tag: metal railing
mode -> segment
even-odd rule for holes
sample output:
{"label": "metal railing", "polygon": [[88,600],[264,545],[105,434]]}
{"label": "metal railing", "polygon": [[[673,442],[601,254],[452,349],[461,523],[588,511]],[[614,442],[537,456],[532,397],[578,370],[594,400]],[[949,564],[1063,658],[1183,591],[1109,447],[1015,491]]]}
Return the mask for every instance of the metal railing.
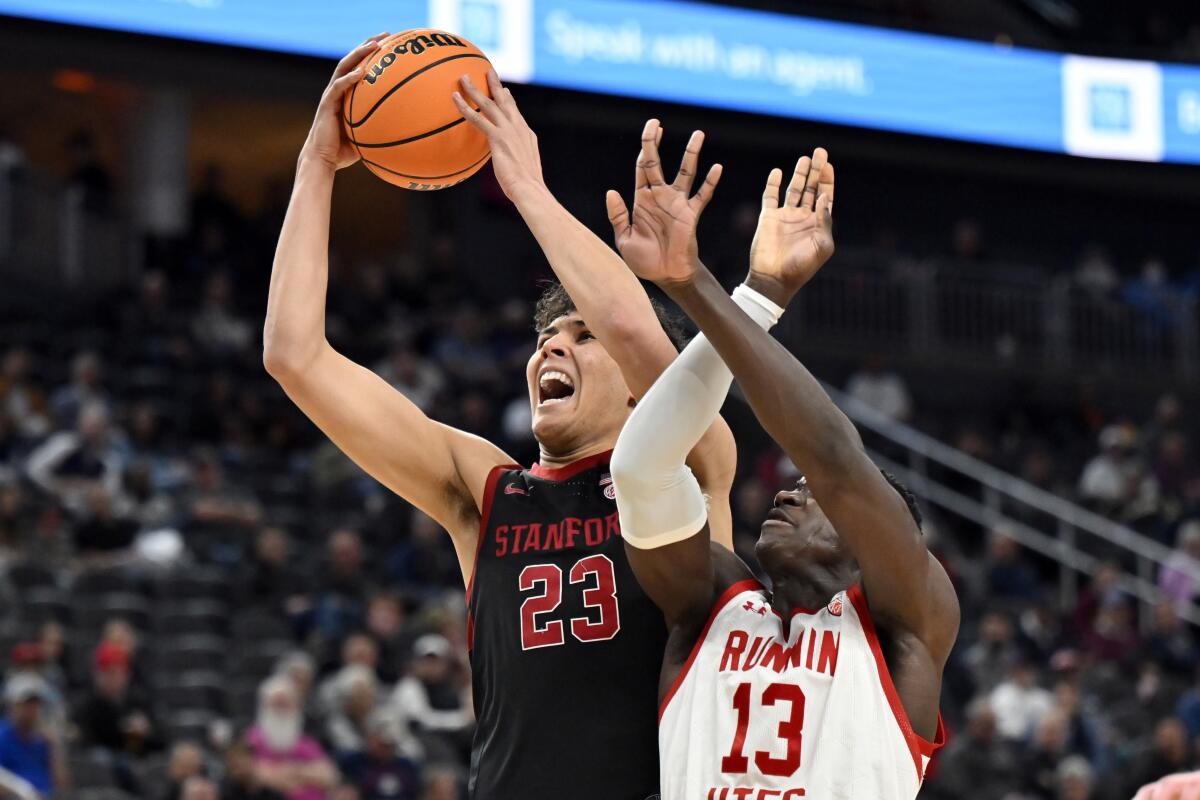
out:
{"label": "metal railing", "polygon": [[[1059,592],[1064,608],[1075,604],[1079,574],[1093,575],[1103,559],[1097,553],[1117,553],[1119,563],[1134,564],[1133,571],[1124,568],[1120,581],[1122,588],[1139,601],[1139,618],[1143,627],[1149,624],[1154,605],[1165,599],[1155,579],[1174,551],[1137,532],[998,469],[884,415],[832,386],[824,385],[827,392],[855,424],[900,449],[907,464],[872,449],[871,454],[876,463],[900,477],[913,492],[931,504],[989,529],[1000,526],[1020,544],[1055,561],[1059,566]],[[930,466],[934,465],[977,486],[982,499],[969,496],[931,475]],[[1005,509],[1029,510],[1053,522],[1053,531],[1041,530],[1019,520]],[[1181,618],[1200,626],[1200,607],[1193,603],[1178,610]],[[1200,581],[1200,565],[1187,570],[1195,580]]]}
{"label": "metal railing", "polygon": [[1039,373],[1062,374],[1067,369],[1160,376],[1167,374],[1182,384],[1200,380],[1200,314],[1195,293],[1171,290],[1131,297],[1120,293],[1093,293],[1073,283],[1069,277],[996,264],[989,265],[902,261],[882,265],[869,253],[838,254],[838,264],[815,279],[796,300],[800,313],[785,316],[783,338],[819,345],[824,352],[875,353],[942,365],[992,363]]}

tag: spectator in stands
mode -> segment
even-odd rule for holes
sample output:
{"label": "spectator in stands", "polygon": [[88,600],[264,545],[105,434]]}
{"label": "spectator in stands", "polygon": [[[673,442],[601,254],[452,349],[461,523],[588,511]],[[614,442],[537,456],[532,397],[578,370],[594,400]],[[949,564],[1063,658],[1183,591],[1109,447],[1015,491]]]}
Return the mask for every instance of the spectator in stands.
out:
{"label": "spectator in stands", "polygon": [[912,407],[911,396],[903,379],[898,373],[886,369],[883,359],[879,356],[871,356],[859,370],[850,376],[846,386],[846,393],[889,418],[899,421],[906,421],[912,416]]}
{"label": "spectator in stands", "polygon": [[333,713],[339,703],[339,697],[341,690],[339,679],[342,671],[352,667],[365,668],[378,677],[379,647],[372,638],[362,633],[354,633],[342,640],[338,670],[321,682],[317,690],[317,702],[324,714]]}
{"label": "spectator in stands", "polygon": [[[227,480],[223,469],[215,453],[209,450],[198,452],[193,465],[194,485],[185,502],[188,532],[209,541],[209,556],[231,565],[240,561],[243,539],[250,531],[258,529],[262,525],[263,509],[255,494],[248,487],[235,485]],[[228,552],[220,550],[214,543],[227,545]]]}
{"label": "spectator in stands", "polygon": [[400,676],[400,669],[411,650],[413,640],[406,627],[406,615],[404,601],[401,596],[393,592],[385,591],[372,596],[368,605],[366,617],[366,631],[376,643],[380,653],[377,670],[380,679],[388,683],[394,683]]}
{"label": "spectator in stands", "polygon": [[1069,733],[1066,720],[1063,714],[1055,709],[1041,718],[1035,728],[1029,747],[1023,757],[1023,777],[1026,795],[1047,800],[1053,800],[1057,795],[1059,765],[1069,753]]}
{"label": "spectator in stands", "polygon": [[225,778],[220,790],[221,800],[285,800],[282,793],[264,785],[255,762],[254,750],[245,741],[236,741],[225,752]]}
{"label": "spectator in stands", "polygon": [[331,679],[332,704],[326,719],[325,739],[330,745],[336,757],[362,751],[366,746],[368,731],[368,719],[381,698],[381,687],[373,669],[361,664],[350,664],[337,672]]}
{"label": "spectator in stands", "polygon": [[196,777],[203,777],[205,772],[205,753],[195,742],[183,741],[175,744],[170,751],[166,772],[167,786],[162,796],[162,800],[181,800],[187,782]]}
{"label": "spectator in stands", "polygon": [[388,713],[379,709],[370,715],[367,723],[365,748],[346,754],[339,759],[339,766],[345,778],[357,788],[361,800],[418,800],[421,788],[420,770],[417,763],[402,755],[398,748],[396,726]]}
{"label": "spectator in stands", "polygon": [[1159,258],[1151,257],[1143,263],[1139,276],[1126,284],[1122,291],[1122,299],[1132,308],[1141,313],[1145,320],[1156,328],[1172,326],[1178,322],[1178,290],[1170,284],[1165,264]]}
{"label": "spectator in stands", "polygon": [[[131,666],[129,651],[114,641],[100,643],[93,654],[93,683],[90,691],[74,715],[84,742],[89,745],[105,749],[115,756],[139,757],[162,748],[162,742],[149,705],[140,691],[130,684]],[[118,758],[118,777],[122,779],[120,765],[125,762]]]}
{"label": "spectator in stands", "polygon": [[413,507],[411,514],[411,520],[409,537],[395,546],[389,560],[389,576],[393,582],[416,589],[427,589],[461,584],[461,571],[451,543],[440,526],[432,518]]}
{"label": "spectator in stands", "polygon": [[1131,426],[1114,424],[1103,428],[1099,438],[1101,452],[1087,463],[1081,476],[1078,491],[1083,500],[1106,512],[1117,512],[1134,499],[1139,489],[1138,484],[1141,474],[1141,467],[1135,454],[1136,434]]}
{"label": "spectator in stands", "polygon": [[1200,737],[1200,666],[1196,666],[1194,674],[1194,682],[1192,688],[1182,695],[1178,702],[1176,713],[1184,725],[1189,738]]}
{"label": "spectator in stands", "polygon": [[1083,640],[1085,652],[1097,660],[1117,665],[1128,666],[1137,658],[1142,642],[1134,626],[1133,610],[1129,601],[1123,597],[1105,601],[1094,619],[1090,630],[1085,633]]}
{"label": "spectator in stands", "polygon": [[1059,766],[1057,777],[1058,792],[1056,796],[1057,800],[1094,800],[1095,772],[1084,758],[1077,756],[1072,756],[1065,759]]}
{"label": "spectator in stands", "polygon": [[1051,711],[1054,705],[1053,695],[1047,690],[1038,685],[1038,675],[1034,665],[1022,657],[1014,663],[1010,670],[1008,678],[997,686],[990,695],[990,704],[995,715],[997,732],[1004,739],[1015,742],[1023,741],[1031,735],[1044,716]]}
{"label": "spectator in stands", "polygon": [[325,800],[327,794],[338,782],[337,770],[316,740],[303,734],[304,720],[296,689],[285,676],[273,676],[263,683],[259,692],[259,707],[255,725],[247,732],[247,741],[255,754],[255,766],[261,785],[284,794],[288,800]]}
{"label": "spectator in stands", "polygon": [[363,546],[359,534],[350,528],[337,529],[330,535],[327,546],[327,563],[318,580],[318,587],[314,594],[314,608],[316,628],[325,642],[339,643],[347,633],[361,624],[365,613],[369,582],[369,578],[364,568]]}
{"label": "spectator in stands", "polygon": [[1145,646],[1145,654],[1171,675],[1186,678],[1200,658],[1200,654],[1191,628],[1183,623],[1173,605],[1167,601],[1162,601],[1154,608],[1153,626]]}
{"label": "spectator in stands", "polygon": [[1063,726],[1064,747],[1068,752],[1085,757],[1094,768],[1101,770],[1107,766],[1107,750],[1103,735],[1102,725],[1091,711],[1084,708],[1077,684],[1070,679],[1062,679],[1056,685],[1054,691],[1054,709],[1046,716],[1055,716],[1060,720]]}
{"label": "spectator in stands", "polygon": [[40,718],[42,730],[53,740],[62,741],[66,735],[67,713],[65,698],[66,682],[61,669],[55,664],[48,662],[47,654],[40,642],[30,641],[15,644],[10,652],[8,676],[9,680],[29,678],[36,680],[41,688],[40,700],[42,704]]}
{"label": "spectator in stands", "polygon": [[439,634],[427,634],[417,639],[413,649],[414,659],[409,668],[409,672],[396,686],[390,702],[402,719],[407,720],[420,735],[426,747],[435,753],[441,748],[451,753],[462,746],[474,723],[473,711],[465,696],[465,688],[458,671],[452,646],[446,638]]}
{"label": "spectator in stands", "polygon": [[[64,782],[65,774],[56,760],[53,745],[41,730],[43,703],[47,690],[45,683],[36,675],[23,674],[9,677],[3,690],[7,716],[0,722],[0,770],[6,771],[43,796],[49,796]],[[14,782],[16,786],[23,788],[22,784]]]}
{"label": "spectator in stands", "polygon": [[186,779],[182,785],[179,796],[179,800],[220,800],[217,785],[209,779],[199,775],[195,775]]}
{"label": "spectator in stands", "polygon": [[421,796],[421,800],[461,800],[463,781],[458,771],[448,765],[436,765],[426,770]]}
{"label": "spectator in stands", "polygon": [[1166,775],[1186,770],[1193,765],[1191,749],[1186,729],[1178,719],[1166,718],[1158,722],[1151,739],[1143,744],[1141,751],[1129,766],[1123,776],[1124,787],[1121,797],[1130,797],[1142,786]]}
{"label": "spectator in stands", "polygon": [[1015,640],[1014,626],[1009,617],[997,611],[991,611],[984,616],[980,624],[978,641],[968,647],[964,656],[965,665],[970,674],[977,690],[981,692],[990,692],[1009,672],[1012,664],[1017,660],[1019,653]]}
{"label": "spectator in stands", "polygon": [[406,340],[396,344],[385,360],[378,365],[375,370],[378,375],[426,413],[431,413],[434,409],[435,401],[446,385],[442,371],[432,363],[418,355],[409,342]]}
{"label": "spectator in stands", "polygon": [[1154,456],[1152,473],[1161,495],[1160,517],[1165,521],[1174,521],[1181,513],[1189,485],[1197,479],[1197,468],[1191,457],[1188,438],[1182,433],[1177,431],[1169,431],[1160,438]]}
{"label": "spectator in stands", "polygon": [[76,430],[56,433],[29,455],[26,468],[30,479],[39,487],[51,495],[64,507],[78,515],[86,515],[88,507],[88,494],[92,488],[103,488],[113,497],[119,495],[122,486],[123,452],[117,442],[120,434],[112,428],[106,407],[99,403],[90,403],[80,408]]}
{"label": "spectator in stands", "polygon": [[996,735],[995,716],[990,704],[985,698],[978,698],[969,704],[967,710],[967,725],[964,731],[950,740],[943,755],[939,758],[938,777],[929,794],[942,800],[959,800],[966,797],[975,800],[1004,800],[1018,787],[1022,773],[1022,761],[1016,749]]}
{"label": "spectator in stands", "polygon": [[986,577],[989,596],[1000,600],[1030,601],[1035,595],[1036,579],[1032,570],[1024,561],[1020,545],[1006,528],[998,528],[993,530],[989,539],[989,549],[986,564]]}
{"label": "spectator in stands", "polygon": [[275,666],[274,674],[290,678],[297,693],[298,702],[308,726],[307,730],[317,730],[323,727],[319,723],[323,722],[324,713],[314,692],[316,675],[316,663],[307,651],[297,649],[283,656]]}
{"label": "spectator in stands", "polygon": [[1103,246],[1093,243],[1086,248],[1074,271],[1074,281],[1078,287],[1094,297],[1102,298],[1110,296],[1119,283],[1119,276],[1108,252]]}
{"label": "spectator in stands", "polygon": [[0,480],[0,562],[7,557],[16,560],[23,557],[29,559],[36,554],[32,545],[37,526],[37,511],[28,493],[16,479]]}
{"label": "spectator in stands", "polygon": [[[171,306],[170,281],[165,272],[151,269],[142,274],[136,301],[125,306],[122,314],[119,346],[124,352],[126,361],[159,368],[182,366],[190,354],[191,346],[187,338],[187,316]],[[170,376],[164,373],[161,379],[168,380]]]}
{"label": "spectator in stands", "polygon": [[1192,519],[1182,524],[1177,531],[1176,546],[1166,564],[1162,567],[1159,577],[1159,585],[1165,595],[1169,598],[1180,608],[1188,608],[1200,593],[1200,578],[1194,577],[1200,574],[1200,519]]}
{"label": "spectator in stands", "polygon": [[259,531],[251,556],[241,570],[238,580],[240,601],[243,605],[256,607],[276,613],[291,613],[301,610],[304,605],[305,582],[299,571],[291,562],[291,545],[287,533],[280,527],[271,526]]}
{"label": "spectator in stands", "polygon": [[77,554],[84,559],[87,566],[102,566],[127,560],[132,554],[131,549],[138,532],[137,521],[120,513],[114,508],[113,497],[105,486],[95,485],[88,489],[86,514],[74,528],[74,543]]}
{"label": "spectator in stands", "polygon": [[53,392],[50,398],[49,407],[56,425],[60,428],[66,428],[74,424],[85,407],[91,405],[101,405],[107,411],[111,410],[110,396],[103,386],[102,377],[102,367],[99,355],[93,351],[82,351],[74,357],[71,367],[71,381]]}
{"label": "spectator in stands", "polygon": [[205,301],[193,318],[192,333],[196,341],[214,357],[225,357],[245,351],[253,340],[255,332],[250,322],[235,309],[233,302],[233,285],[229,273],[222,271],[209,276],[205,291]]}
{"label": "spectator in stands", "polygon": [[32,357],[27,349],[19,346],[8,349],[0,365],[0,413],[5,413],[24,437],[36,437],[45,435],[50,427],[47,403],[44,391],[33,377]]}

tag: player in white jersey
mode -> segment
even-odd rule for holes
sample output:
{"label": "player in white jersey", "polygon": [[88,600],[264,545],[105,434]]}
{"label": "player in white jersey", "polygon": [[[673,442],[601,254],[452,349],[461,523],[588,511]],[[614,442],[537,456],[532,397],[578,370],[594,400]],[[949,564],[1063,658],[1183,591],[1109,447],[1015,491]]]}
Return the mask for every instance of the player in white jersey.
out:
{"label": "player in white jersey", "polygon": [[[910,495],[869,460],[857,432],[805,368],[767,333],[789,301],[832,254],[833,169],[823,148],[800,160],[780,205],[781,171],[773,170],[768,180],[747,280],[730,298],[699,261],[687,197],[696,158],[689,153],[674,184],[665,184],[657,154],[658,124],[651,120],[643,137],[634,215],[657,235],[654,241],[630,237],[625,203],[610,192],[609,210],[622,254],[636,274],[659,284],[695,321],[702,331],[639,403],[621,434],[611,464],[623,534],[635,574],[666,617],[670,632],[661,678],[660,751],[662,800],[911,800],[919,791],[928,759],[944,738],[938,709],[942,670],[958,632],[959,611],[953,585],[921,540],[919,513]],[[716,415],[735,376],[760,422],[807,478],[779,494],[761,529],[755,552],[770,581],[770,590],[758,583],[744,563],[723,548],[709,546],[706,501],[683,459]]]}

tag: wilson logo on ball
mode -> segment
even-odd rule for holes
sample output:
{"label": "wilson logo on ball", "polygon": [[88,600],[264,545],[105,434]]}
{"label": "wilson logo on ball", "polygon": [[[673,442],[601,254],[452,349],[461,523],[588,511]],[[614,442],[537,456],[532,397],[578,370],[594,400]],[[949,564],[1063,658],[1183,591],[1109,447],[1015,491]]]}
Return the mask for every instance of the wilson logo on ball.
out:
{"label": "wilson logo on ball", "polygon": [[392,50],[384,54],[379,60],[363,78],[369,84],[373,85],[396,60],[397,56],[407,54],[418,55],[433,47],[467,47],[462,40],[450,34],[443,32],[436,32],[429,34],[421,34],[395,45]]}

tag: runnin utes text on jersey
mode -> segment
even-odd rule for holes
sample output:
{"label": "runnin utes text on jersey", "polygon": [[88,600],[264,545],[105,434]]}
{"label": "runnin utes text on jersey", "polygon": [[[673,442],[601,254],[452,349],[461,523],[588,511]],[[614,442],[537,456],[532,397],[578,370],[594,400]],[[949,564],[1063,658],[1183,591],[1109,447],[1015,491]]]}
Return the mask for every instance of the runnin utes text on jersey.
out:
{"label": "runnin utes text on jersey", "polygon": [[863,594],[857,586],[838,594],[821,610],[795,610],[786,622],[771,607],[760,584],[748,579],[729,588],[715,605],[706,628],[665,699],[660,712],[661,788],[663,800],[911,800],[917,795],[928,760],[944,738],[939,718],[937,742],[931,745],[913,732],[888,672]]}

